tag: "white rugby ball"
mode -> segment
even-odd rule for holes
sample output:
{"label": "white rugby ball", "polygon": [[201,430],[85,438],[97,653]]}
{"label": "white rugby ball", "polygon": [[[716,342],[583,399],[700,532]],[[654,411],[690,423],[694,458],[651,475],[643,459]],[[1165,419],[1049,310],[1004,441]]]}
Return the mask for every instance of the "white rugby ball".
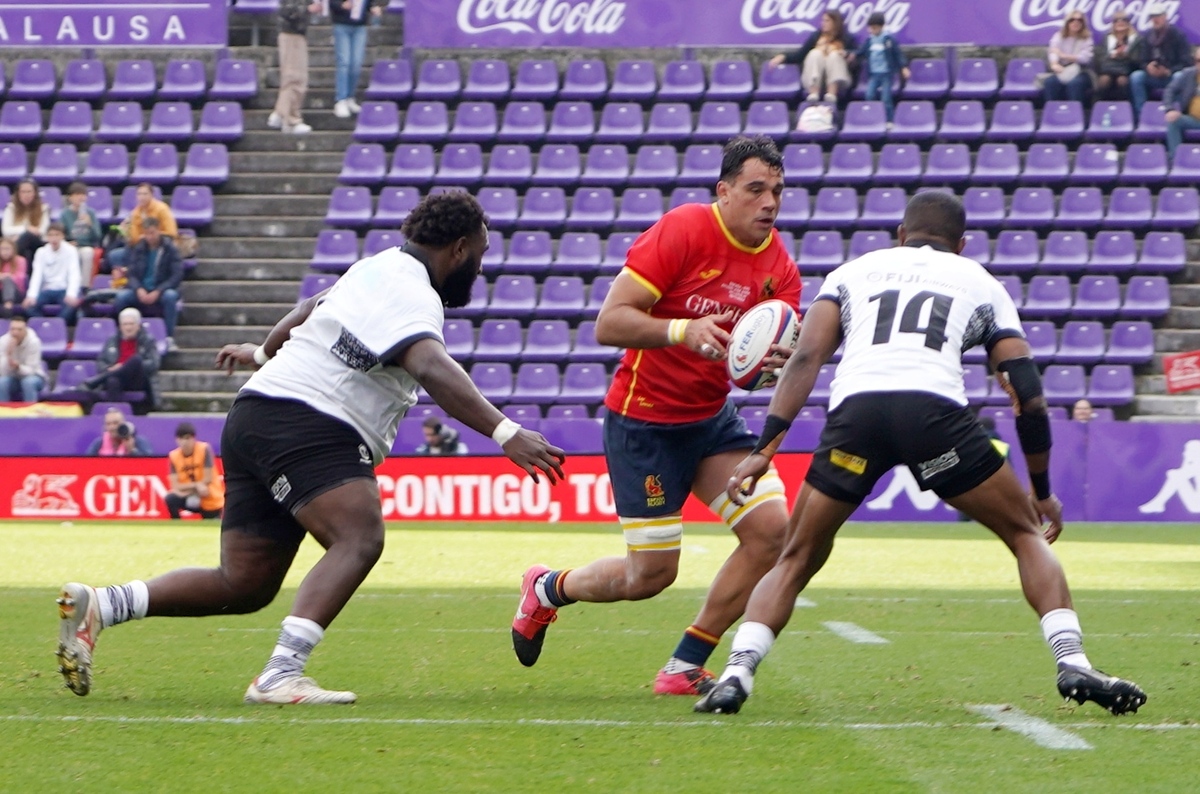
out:
{"label": "white rugby ball", "polygon": [[733,328],[727,348],[727,368],[732,382],[740,388],[752,391],[772,385],[778,377],[775,373],[764,373],[762,369],[763,361],[770,356],[770,346],[777,344],[794,349],[798,339],[800,323],[796,310],[784,301],[774,299],[757,304],[744,314]]}

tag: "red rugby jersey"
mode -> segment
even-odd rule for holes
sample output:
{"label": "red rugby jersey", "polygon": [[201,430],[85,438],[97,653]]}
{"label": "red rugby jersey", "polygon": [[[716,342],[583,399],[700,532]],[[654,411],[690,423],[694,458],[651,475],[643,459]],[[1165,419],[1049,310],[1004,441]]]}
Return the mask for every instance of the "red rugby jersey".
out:
{"label": "red rugby jersey", "polygon": [[[759,248],[751,249],[737,242],[725,226],[716,205],[685,204],[669,212],[634,242],[627,255],[625,271],[659,298],[649,313],[656,318],[691,319],[732,310],[735,317],[722,327],[729,332],[743,313],[756,304],[774,297],[798,308],[802,283],[796,265],[775,229]],[[725,362],[709,360],[680,344],[667,347],[626,351],[616,371],[605,401],[609,410],[640,420],[666,424],[683,424],[713,417],[723,405],[731,388]]]}

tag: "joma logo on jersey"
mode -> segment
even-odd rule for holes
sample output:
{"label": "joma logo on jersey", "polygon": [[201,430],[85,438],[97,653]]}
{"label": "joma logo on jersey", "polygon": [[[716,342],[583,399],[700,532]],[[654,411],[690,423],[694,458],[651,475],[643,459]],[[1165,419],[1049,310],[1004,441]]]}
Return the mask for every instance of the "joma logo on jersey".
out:
{"label": "joma logo on jersey", "polygon": [[665,505],[665,492],[661,484],[660,475],[653,474],[645,476],[644,487],[647,498],[646,502],[648,507],[659,507]]}
{"label": "joma logo on jersey", "polygon": [[723,271],[719,268],[714,268],[712,269],[708,269],[701,271],[698,275],[701,280],[706,280],[721,274]]}
{"label": "joma logo on jersey", "polygon": [[847,470],[857,475],[862,475],[865,471],[868,461],[864,458],[835,448],[830,451],[830,462],[834,465]]}
{"label": "joma logo on jersey", "polygon": [[931,460],[920,463],[918,466],[922,480],[926,480],[959,464],[960,458],[956,448],[952,449]]}

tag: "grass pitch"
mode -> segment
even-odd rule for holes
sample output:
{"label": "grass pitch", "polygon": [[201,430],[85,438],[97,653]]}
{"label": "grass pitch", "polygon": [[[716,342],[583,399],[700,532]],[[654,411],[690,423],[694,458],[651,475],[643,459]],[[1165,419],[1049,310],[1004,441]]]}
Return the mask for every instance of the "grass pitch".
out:
{"label": "grass pitch", "polygon": [[[292,597],[289,589],[261,614],[200,619],[152,619],[112,629],[99,639],[93,694],[80,699],[63,688],[54,668],[57,587],[67,579],[105,585],[217,560],[217,528],[193,522],[131,525],[0,523],[0,592],[4,614],[0,639],[0,791],[523,791],[587,788],[602,791],[1054,792],[1193,791],[1200,748],[1200,612],[1200,527],[1073,524],[1056,547],[1070,578],[1094,664],[1142,684],[1150,698],[1139,714],[1116,719],[1093,705],[1065,707],[1055,692],[1052,660],[1017,586],[1015,565],[1001,544],[974,525],[852,525],[843,531],[833,556],[758,675],[755,693],[740,716],[693,715],[692,699],[653,697],[650,681],[702,601],[706,585],[733,544],[718,526],[689,526],[680,579],[670,591],[645,603],[571,606],[551,628],[538,666],[522,669],[510,649],[509,626],[521,572],[534,561],[567,567],[623,551],[619,531],[608,525],[394,525],[384,559],[317,649],[308,671],[327,687],[355,689],[361,701],[353,707],[246,707],[240,695],[264,662]],[[887,642],[853,643],[825,624],[852,623]],[[307,544],[286,587],[293,588],[320,552]],[[726,641],[712,660],[719,671],[729,647]]]}

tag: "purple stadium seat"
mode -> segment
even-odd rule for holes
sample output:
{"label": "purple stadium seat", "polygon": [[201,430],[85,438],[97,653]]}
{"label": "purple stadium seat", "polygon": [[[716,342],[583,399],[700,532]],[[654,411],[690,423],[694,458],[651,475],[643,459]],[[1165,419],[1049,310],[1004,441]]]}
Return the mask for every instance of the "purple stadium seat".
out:
{"label": "purple stadium seat", "polygon": [[647,104],[653,99],[657,91],[657,79],[654,62],[647,60],[620,60],[615,67],[612,83],[607,96],[608,101],[626,101]]}
{"label": "purple stadium seat", "polygon": [[358,260],[358,239],[352,230],[340,230],[326,229],[319,232],[310,264],[312,269],[324,272],[343,273]]}
{"label": "purple stadium seat", "polygon": [[692,136],[693,128],[691,112],[686,104],[678,102],[660,102],[651,107],[645,138],[646,142],[656,142],[678,144],[687,142]]}
{"label": "purple stadium seat", "polygon": [[1174,185],[1194,185],[1200,183],[1200,145],[1186,143],[1179,146],[1176,151],[1173,160],[1167,179],[1168,183]]}
{"label": "purple stadium seat", "polygon": [[509,404],[503,407],[502,412],[505,416],[527,426],[532,422],[540,422],[542,417],[540,407],[532,404]]}
{"label": "purple stadium seat", "polygon": [[824,180],[832,185],[843,186],[864,185],[871,181],[874,166],[872,150],[868,143],[836,143],[831,151],[828,168]]}
{"label": "purple stadium seat", "polygon": [[473,324],[467,319],[452,319],[444,320],[443,329],[443,338],[447,353],[450,357],[462,366],[468,365],[474,356],[475,345]]}
{"label": "purple stadium seat", "polygon": [[496,107],[491,101],[479,101],[475,102],[462,102],[456,107],[454,123],[448,134],[448,140],[454,142],[465,142],[487,144],[495,140],[498,130],[498,116]]}
{"label": "purple stadium seat", "polygon": [[351,144],[345,151],[342,168],[338,176],[338,181],[345,184],[375,186],[383,183],[387,170],[386,154],[382,145],[378,143],[367,143],[365,144]]}
{"label": "purple stadium seat", "polygon": [[[409,186],[420,188],[428,187],[433,181],[436,170],[435,156],[432,145],[423,143],[401,144],[396,146],[386,178],[387,184]],[[371,175],[376,172],[371,170]]]}
{"label": "purple stadium seat", "polygon": [[1033,102],[1026,100],[1005,100],[997,103],[993,108],[991,124],[986,133],[987,140],[1008,140],[1022,142],[1030,141],[1034,136],[1035,124]]}
{"label": "purple stadium seat", "polygon": [[143,143],[137,150],[133,169],[129,180],[135,183],[145,182],[161,185],[170,185],[176,183],[179,175],[178,154],[175,145],[168,143]]}
{"label": "purple stadium seat", "polygon": [[[1151,232],[1144,237],[1141,253],[1137,260],[1136,268],[1139,273],[1171,273],[1180,271],[1186,266],[1186,243],[1181,232]],[[1130,233],[1130,248],[1132,253],[1132,233]]]}
{"label": "purple stadium seat", "polygon": [[607,71],[604,62],[598,59],[580,59],[571,61],[567,64],[558,98],[565,101],[599,102],[604,99],[608,89]]}
{"label": "purple stadium seat", "polygon": [[577,189],[571,203],[571,209],[566,221],[566,228],[571,231],[586,231],[607,232],[612,226],[616,216],[616,203],[613,188],[605,186],[588,186]]}
{"label": "purple stadium seat", "polygon": [[372,225],[379,227],[390,227],[399,228],[420,199],[420,193],[417,188],[405,186],[389,186],[383,188],[380,192],[376,210],[372,220]]}
{"label": "purple stadium seat", "polygon": [[[122,221],[129,216],[137,204],[136,185],[127,185],[122,191],[118,204],[117,212],[115,220]],[[163,200],[162,188],[159,186],[153,186],[153,194],[156,199]]]}
{"label": "purple stadium seat", "polygon": [[976,184],[985,185],[1009,185],[1016,182],[1020,173],[1020,155],[1015,143],[985,143],[979,147],[971,180]]}
{"label": "purple stadium seat", "polygon": [[598,233],[590,232],[568,232],[560,238],[556,255],[553,261],[554,272],[566,275],[578,275],[589,277],[599,269],[603,254],[602,244]]}
{"label": "purple stadium seat", "polygon": [[[780,209],[775,222],[776,227],[782,229],[792,229],[801,228],[809,224],[811,213],[810,198],[807,190],[803,188],[784,188],[781,198]],[[853,189],[843,188],[843,193],[854,194]],[[856,221],[857,215],[857,209],[854,214]]]}
{"label": "purple stadium seat", "polygon": [[237,141],[242,137],[244,130],[242,107],[234,102],[206,102],[202,109],[195,137],[198,141],[223,142]]}
{"label": "purple stadium seat", "polygon": [[[28,174],[27,163],[27,151],[24,145],[19,143],[0,143],[0,184],[7,189],[8,184],[14,184],[25,178]],[[4,204],[8,203],[7,195]]]}
{"label": "purple stadium seat", "polygon": [[1089,259],[1088,239],[1084,233],[1077,231],[1053,231],[1047,236],[1040,265],[1039,272],[1046,274],[1077,274],[1087,270]]}
{"label": "purple stadium seat", "polygon": [[337,227],[362,227],[369,225],[372,215],[372,198],[370,190],[364,187],[348,186],[338,186],[333,189],[324,219],[325,225]]}
{"label": "purple stadium seat", "polygon": [[1100,189],[1096,187],[1075,187],[1065,189],[1061,194],[1058,213],[1056,219],[1056,225],[1060,228],[1096,229],[1101,225],[1103,214],[1103,197]]}
{"label": "purple stadium seat", "polygon": [[116,334],[117,330],[116,322],[112,318],[82,317],[78,320],[75,330],[72,344],[66,354],[68,358],[85,359],[93,359],[97,357],[107,340]]}
{"label": "purple stadium seat", "polygon": [[560,378],[558,369],[555,364],[529,363],[521,364],[516,374],[516,381],[510,399],[520,403],[545,405],[555,402],[558,398],[560,390]]}
{"label": "purple stadium seat", "polygon": [[[400,131],[400,119],[397,103],[390,101],[365,101],[357,118],[353,136],[356,141],[365,142],[391,142],[396,140]],[[425,105],[414,105],[409,118],[418,120],[414,122],[414,127],[418,124]]]}
{"label": "purple stadium seat", "polygon": [[982,102],[975,100],[957,100],[946,103],[943,112],[942,121],[937,133],[937,138],[942,141],[975,143],[983,139],[985,132],[985,116]]}
{"label": "purple stadium seat", "polygon": [[106,102],[102,108],[99,125],[95,134],[96,140],[120,142],[127,142],[140,140],[143,134],[143,120],[141,106],[134,102]]}
{"label": "purple stadium seat", "polygon": [[1113,324],[1108,345],[1103,361],[1107,364],[1124,364],[1137,365],[1151,363],[1155,352],[1154,329],[1149,321],[1121,321]]}
{"label": "purple stadium seat", "polygon": [[595,338],[595,322],[591,320],[585,320],[578,325],[571,347],[569,361],[600,363],[613,362],[620,358],[621,353],[619,349],[599,344]]}
{"label": "purple stadium seat", "polygon": [[964,58],[959,60],[955,73],[955,79],[949,93],[951,99],[975,99],[987,101],[995,97],[999,88],[999,81],[996,61],[992,58]]}
{"label": "purple stadium seat", "polygon": [[214,216],[214,201],[211,188],[207,186],[190,186],[178,185],[171,196],[170,208],[179,227],[184,228],[202,228],[211,224]]}
{"label": "purple stadium seat", "polygon": [[806,313],[813,302],[824,280],[822,276],[802,277],[800,304],[799,302],[799,308],[802,314]]}
{"label": "purple stadium seat", "polygon": [[111,189],[106,186],[88,186],[88,196],[86,202],[87,206],[95,212],[97,219],[102,225],[107,223],[113,219],[113,197]]}
{"label": "purple stadium seat", "polygon": [[611,288],[614,278],[610,276],[597,276],[588,289],[588,297],[584,309],[584,317],[588,320],[594,320],[598,314],[601,307]]}
{"label": "purple stadium seat", "polygon": [[1135,395],[1135,386],[1132,366],[1119,364],[1106,364],[1093,368],[1086,397],[1093,405],[1106,406],[1120,406],[1132,403]]}
{"label": "purple stadium seat", "polygon": [[1200,191],[1195,187],[1168,187],[1158,193],[1152,224],[1155,229],[1190,231],[1200,224]]}
{"label": "purple stadium seat", "polygon": [[703,99],[707,86],[703,64],[695,60],[677,60],[668,62],[664,69],[662,84],[657,94],[657,101],[678,102],[697,104]]}
{"label": "purple stadium seat", "polygon": [[546,136],[546,115],[544,106],[539,102],[510,102],[505,108],[502,124],[497,136],[498,142],[514,142],[530,144],[540,143]]}
{"label": "purple stadium seat", "polygon": [[[404,237],[399,231],[378,229],[368,231],[363,241],[362,254],[364,258],[373,256],[385,250],[402,245],[404,241]],[[475,286],[482,286],[484,293],[484,302],[486,305],[486,284],[483,279],[478,279]]]}
{"label": "purple stadium seat", "polygon": [[1166,181],[1168,170],[1168,161],[1165,146],[1159,142],[1148,144],[1133,144],[1126,149],[1124,163],[1117,181],[1123,184],[1145,185],[1152,187],[1159,187]]}
{"label": "purple stadium seat", "polygon": [[250,99],[258,94],[258,76],[255,61],[229,58],[224,58],[216,62],[212,83],[207,96],[213,100],[226,100],[238,102]]}
{"label": "purple stadium seat", "polygon": [[560,187],[534,187],[525,193],[522,209],[517,221],[517,227],[523,229],[536,229],[559,230],[564,226],[567,215],[567,205],[565,191]]}
{"label": "purple stadium seat", "polygon": [[550,406],[547,410],[546,415],[546,419],[591,419],[586,406],[582,404],[567,403],[569,404],[558,404]]}
{"label": "purple stadium seat", "polygon": [[891,229],[899,225],[903,218],[907,202],[907,196],[904,190],[898,188],[882,187],[873,187],[868,190],[864,198],[862,213],[857,223],[860,228],[876,229],[881,228]]}
{"label": "purple stadium seat", "polygon": [[90,392],[85,385],[85,381],[96,375],[96,364],[94,360],[79,360],[75,361],[65,361],[60,364],[55,373],[55,386],[53,390],[43,390],[48,399],[70,400],[74,399],[78,400],[86,398]]}
{"label": "purple stadium seat", "polygon": [[712,63],[709,85],[703,97],[707,100],[723,100],[741,103],[749,99],[754,91],[754,77],[753,70],[749,62],[744,60],[719,60]]}
{"label": "purple stadium seat", "polygon": [[1061,364],[1076,364],[1091,365],[1099,363],[1103,358],[1105,350],[1105,331],[1103,325],[1097,321],[1071,320],[1063,325],[1058,353],[1056,354],[1055,361]]}
{"label": "purple stadium seat", "polygon": [[29,328],[35,332],[41,341],[43,358],[52,361],[63,358],[67,352],[68,343],[67,326],[62,317],[29,317],[28,322]]}
{"label": "purple stadium seat", "polygon": [[598,363],[585,363],[575,362],[567,365],[563,374],[562,389],[558,399],[567,402],[589,404],[595,404],[603,401],[608,390],[608,376],[604,366]]}
{"label": "purple stadium seat", "polygon": [[1135,187],[1133,188],[1117,188],[1110,195],[1109,206],[1103,222],[1104,228],[1143,228],[1149,225],[1152,215],[1151,195],[1148,188]]}
{"label": "purple stadium seat", "polygon": [[520,359],[522,344],[522,329],[520,323],[512,319],[485,319],[480,327],[479,337],[474,349],[474,357],[481,361],[498,361],[511,363]]}
{"label": "purple stadium seat", "polygon": [[708,145],[694,144],[687,147],[684,153],[682,166],[676,183],[683,186],[693,185],[710,187],[716,184],[719,177],[722,159],[722,147],[718,145]]}
{"label": "purple stadium seat", "polygon": [[873,251],[880,250],[892,247],[893,243],[890,231],[882,231],[860,230],[853,233],[850,239],[848,248],[847,261],[853,260]]}
{"label": "purple stadium seat", "polygon": [[507,61],[493,59],[481,59],[470,62],[465,85],[462,92],[462,98],[466,100],[483,100],[503,102],[508,99],[511,88],[511,73]]}
{"label": "purple stadium seat", "polygon": [[1035,361],[1044,364],[1050,363],[1058,352],[1058,337],[1055,323],[1047,321],[1022,321],[1022,329]]}
{"label": "purple stadium seat", "polygon": [[613,233],[606,239],[604,249],[604,256],[601,263],[601,270],[611,272],[618,271],[624,267],[628,250],[636,239],[639,234],[630,232]]}
{"label": "purple stadium seat", "polygon": [[1103,144],[1083,144],[1076,152],[1074,165],[1070,178],[1071,184],[1104,185],[1115,184],[1118,175],[1119,157],[1115,145],[1108,143]]}
{"label": "purple stadium seat", "polygon": [[[472,287],[471,298],[467,306],[458,308],[447,308],[444,315],[448,318],[466,318],[481,319],[488,309],[488,284],[484,278],[477,278]],[[368,235],[376,233],[377,229]]]}
{"label": "purple stadium seat", "polygon": [[1030,145],[1026,153],[1025,165],[1020,177],[1020,183],[1027,185],[1036,185],[1060,187],[1067,182],[1069,170],[1069,157],[1066,145],[1061,143],[1039,143]]}
{"label": "purple stadium seat", "polygon": [[[1030,278],[1028,291],[1022,311],[1022,316],[1050,319],[1067,317],[1070,313],[1072,301],[1070,280],[1064,276],[1044,276],[1040,275]],[[995,259],[991,267],[995,268]]]}
{"label": "purple stadium seat", "polygon": [[570,143],[548,145],[542,148],[537,157],[537,165],[532,176],[532,184],[539,186],[554,186],[565,187],[579,184],[582,174],[582,160],[578,146]]}
{"label": "purple stadium seat", "polygon": [[111,185],[123,184],[128,181],[129,171],[129,152],[123,144],[97,144],[90,147],[81,179],[88,184]]}
{"label": "purple stadium seat", "polygon": [[[789,143],[784,146],[782,153],[786,178],[789,182],[801,184],[811,187],[818,187],[824,176],[824,158],[822,148],[815,144]],[[919,151],[918,153],[918,173],[919,171]]]}
{"label": "purple stadium seat", "polygon": [[928,100],[907,100],[896,103],[893,126],[887,133],[888,141],[921,142],[932,140],[937,132],[937,117],[933,102]]}
{"label": "purple stadium seat", "polygon": [[187,141],[191,139],[194,133],[191,106],[184,102],[157,102],[152,108],[144,139],[150,141],[172,142]]}
{"label": "purple stadium seat", "polygon": [[940,100],[945,97],[950,88],[949,71],[945,59],[917,59],[912,60],[909,64],[911,77],[901,91],[900,96],[904,99]]}
{"label": "purple stadium seat", "polygon": [[544,273],[550,268],[552,257],[552,241],[549,233],[544,231],[515,232],[510,238],[509,249],[504,265],[504,273],[509,274],[529,274],[536,275]]}
{"label": "purple stadium seat", "polygon": [[765,135],[779,141],[786,140],[792,127],[790,123],[788,107],[784,101],[773,101],[757,100],[750,103],[747,113],[743,133],[747,135]]}
{"label": "purple stadium seat", "polygon": [[760,68],[757,85],[753,94],[755,100],[774,100],[791,101],[801,95],[801,72],[798,64],[781,64],[773,67],[769,62],[764,61]]}
{"label": "purple stadium seat", "polygon": [[1166,128],[1165,114],[1162,104],[1158,102],[1146,102],[1142,107],[1137,126],[1134,131],[1133,139],[1139,141],[1160,141],[1164,139]]}
{"label": "purple stadium seat", "polygon": [[540,362],[555,363],[569,359],[570,349],[570,329],[566,320],[535,320],[530,324],[525,344],[521,352],[521,359],[527,362]]}
{"label": "purple stadium seat", "polygon": [[1165,316],[1170,308],[1170,297],[1169,284],[1164,276],[1136,276],[1130,279],[1126,287],[1125,297],[1119,312],[1121,318],[1151,319]]}
{"label": "purple stadium seat", "polygon": [[181,181],[190,184],[198,184],[219,185],[228,180],[230,172],[229,155],[225,145],[214,143],[196,143],[189,147],[186,157],[185,165],[180,177]]}
{"label": "purple stadium seat", "polygon": [[298,301],[302,301],[312,297],[329,288],[337,281],[338,276],[330,274],[310,274],[303,275],[298,295]]}
{"label": "purple stadium seat", "polygon": [[66,184],[75,180],[78,173],[78,155],[75,145],[67,143],[44,143],[38,148],[31,176],[36,181],[43,184]]}
{"label": "purple stadium seat", "polygon": [[49,208],[51,221],[57,221],[60,217],[63,206],[62,190],[57,185],[44,185],[39,187],[39,195],[43,204]]}
{"label": "purple stadium seat", "polygon": [[1124,143],[1128,142],[1134,131],[1134,121],[1131,103],[1124,101],[1104,101],[1095,103],[1092,107],[1088,127],[1085,133],[1085,140]]}
{"label": "purple stadium seat", "polygon": [[970,182],[971,162],[970,150],[967,145],[959,143],[953,144],[935,144],[930,149],[927,163],[922,182],[926,185],[961,185]]}
{"label": "purple stadium seat", "polygon": [[442,185],[458,185],[470,188],[479,186],[483,178],[483,155],[481,146],[475,142],[446,145],[442,152],[439,168],[435,176],[435,183]]}
{"label": "purple stadium seat", "polygon": [[1044,395],[1048,403],[1055,405],[1069,406],[1085,396],[1085,380],[1084,367],[1077,365],[1052,365],[1045,368],[1042,375]]}
{"label": "purple stadium seat", "polygon": [[530,147],[524,144],[506,144],[493,147],[489,160],[488,168],[484,175],[484,184],[523,187],[529,184],[532,178],[533,167]]}
{"label": "purple stadium seat", "polygon": [[700,187],[678,187],[673,190],[668,199],[668,211],[684,204],[693,203],[699,203],[708,204],[712,203],[713,197],[711,192],[708,188]]}
{"label": "purple stadium seat", "polygon": [[57,79],[54,63],[47,59],[20,59],[15,62],[7,94],[10,99],[20,100],[49,101],[55,94]]}
{"label": "purple stadium seat", "polygon": [[643,112],[640,106],[635,103],[625,102],[608,102],[602,109],[598,127],[594,136],[597,142],[621,143],[630,144],[640,142],[644,136]]}
{"label": "purple stadium seat", "polygon": [[1038,230],[1048,229],[1054,222],[1055,214],[1055,197],[1053,191],[1044,187],[1021,187],[1014,191],[1006,224],[1010,228],[1032,228]]}
{"label": "purple stadium seat", "polygon": [[[657,145],[642,145],[637,150],[632,172],[628,176],[627,182],[632,185],[650,185],[664,187],[674,184],[679,174],[678,157],[676,151],[673,147]],[[591,154],[589,152],[589,166]]]}
{"label": "purple stadium seat", "polygon": [[198,102],[204,99],[207,93],[205,68],[202,61],[194,59],[171,59],[165,66],[162,81],[157,94],[159,100],[172,101]]}
{"label": "purple stadium seat", "polygon": [[1001,189],[994,187],[972,187],[967,189],[963,197],[963,202],[966,212],[968,226],[975,228],[996,229],[1003,225],[1005,218],[1005,195]]}
{"label": "purple stadium seat", "polygon": [[525,59],[518,64],[513,87],[508,98],[517,101],[536,101],[543,102],[556,99],[559,88],[559,77],[556,64],[551,60]]}
{"label": "purple stadium seat", "polygon": [[990,263],[991,257],[990,241],[987,232],[980,230],[965,230],[964,235],[965,245],[960,255],[985,266]]}
{"label": "purple stadium seat", "polygon": [[563,418],[546,416],[538,428],[554,443],[571,453],[580,454],[595,454],[603,451],[603,433],[601,421],[590,418]]}
{"label": "purple stadium seat", "polygon": [[741,132],[742,127],[739,106],[733,102],[705,101],[701,106],[698,114],[696,127],[692,134],[692,140],[696,142],[724,143]]}
{"label": "purple stadium seat", "polygon": [[0,140],[9,141],[36,141],[42,137],[42,128],[40,107],[34,102],[7,101],[0,108]]}
{"label": "purple stadium seat", "polygon": [[970,405],[981,405],[987,398],[989,390],[989,379],[987,367],[982,364],[963,364],[963,380],[966,397]]}
{"label": "purple stadium seat", "polygon": [[570,322],[576,322],[584,312],[585,302],[585,286],[582,278],[578,276],[552,276],[544,282],[536,314],[540,318],[566,320]]}
{"label": "purple stadium seat", "polygon": [[663,198],[661,190],[654,188],[637,187],[625,190],[621,196],[620,207],[613,224],[613,229],[642,231],[654,224],[663,215]]}
{"label": "purple stadium seat", "polygon": [[1082,138],[1084,129],[1084,119],[1082,103],[1074,100],[1047,102],[1043,108],[1040,123],[1035,133],[1036,140],[1044,141],[1061,141],[1076,142]]}
{"label": "purple stadium seat", "polygon": [[[410,103],[406,109],[403,127],[399,133],[399,140],[406,142],[422,142],[439,143],[449,136],[449,120],[446,102],[434,100]],[[375,103],[382,106],[393,105],[396,103]]]}
{"label": "purple stadium seat", "polygon": [[830,395],[830,387],[835,374],[836,366],[832,364],[824,364],[819,369],[814,386],[808,400],[808,404],[824,406],[828,404]]}
{"label": "purple stadium seat", "polygon": [[838,137],[838,141],[859,141],[870,142],[882,139],[886,133],[886,126],[887,120],[882,102],[876,101],[851,101],[846,108],[840,132]]}
{"label": "purple stadium seat", "polygon": [[1039,245],[1036,233],[1030,229],[1023,230],[1005,230],[1000,232],[996,239],[995,250],[987,269],[994,273],[1017,274],[1031,274],[1037,269],[1039,258]]}
{"label": "purple stadium seat", "polygon": [[475,362],[470,369],[470,377],[484,397],[490,402],[497,405],[501,405],[508,402],[513,390],[513,373],[510,363]]}
{"label": "purple stadium seat", "polygon": [[489,315],[497,317],[511,317],[521,321],[527,320],[535,311],[537,294],[536,285],[532,276],[524,275],[500,275],[494,281],[492,298],[489,307]]}
{"label": "purple stadium seat", "polygon": [[96,59],[76,59],[68,62],[64,68],[62,82],[56,97],[61,100],[77,100],[87,102],[97,102],[105,96],[107,80],[103,61]]}
{"label": "purple stadium seat", "polygon": [[157,80],[153,63],[149,60],[137,59],[135,60],[120,60],[115,64],[112,83],[107,93],[108,100],[126,100],[144,103],[153,100],[157,90]]}
{"label": "purple stadium seat", "polygon": [[405,59],[381,60],[375,62],[371,70],[369,82],[364,94],[365,99],[377,101],[407,102],[412,96],[414,84],[411,62]]}
{"label": "purple stadium seat", "polygon": [[579,145],[589,143],[596,134],[596,123],[592,106],[586,102],[559,102],[553,108],[550,125],[545,137],[548,143],[567,143]]}
{"label": "purple stadium seat", "polygon": [[1116,276],[1108,275],[1085,275],[1080,279],[1071,315],[1073,318],[1086,319],[1111,319],[1118,314],[1121,301],[1120,286]]}
{"label": "purple stadium seat", "polygon": [[490,228],[503,231],[511,229],[516,225],[519,209],[517,191],[511,187],[487,187],[478,191],[477,198],[491,221]]}
{"label": "purple stadium seat", "polygon": [[829,230],[810,230],[805,232],[801,239],[796,260],[802,273],[828,273],[846,261],[844,242],[840,232]]}
{"label": "purple stadium seat", "polygon": [[1046,62],[1041,59],[1024,59],[1014,58],[1009,61],[1005,70],[1004,80],[999,91],[999,98],[1004,99],[1033,99],[1041,96],[1043,92],[1038,83],[1039,76],[1047,71]]}

